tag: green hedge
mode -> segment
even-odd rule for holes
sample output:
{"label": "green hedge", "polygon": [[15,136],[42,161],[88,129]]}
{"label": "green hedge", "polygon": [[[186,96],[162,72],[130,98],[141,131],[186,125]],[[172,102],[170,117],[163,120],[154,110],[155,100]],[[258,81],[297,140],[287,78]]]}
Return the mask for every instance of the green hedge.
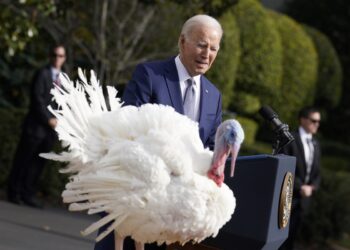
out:
{"label": "green hedge", "polygon": [[[48,161],[45,167],[42,175],[40,179],[39,187],[39,191],[43,197],[51,203],[60,204],[62,203],[61,198],[61,194],[64,189],[65,185],[68,181],[68,175],[59,173],[59,170],[63,168],[67,164],[53,161]],[[61,152],[62,148],[57,144],[54,151]]]}
{"label": "green hedge", "polygon": [[209,70],[207,75],[210,80],[217,85],[222,94],[223,98],[223,108],[226,109],[231,101],[233,96],[233,91],[236,75],[240,54],[239,33],[239,29],[236,23],[235,18],[231,10],[228,10],[219,20],[224,30],[224,34],[221,43],[219,52],[215,61],[211,69]]}
{"label": "green hedge", "polygon": [[300,233],[300,240],[310,244],[323,246],[327,245],[328,241],[332,239],[334,240],[341,239],[346,232],[350,232],[350,172],[329,170],[324,164],[321,172],[322,176],[321,185],[319,191],[316,192],[311,204],[309,212],[303,222]]}
{"label": "green hedge", "polygon": [[350,161],[350,146],[349,144],[345,144],[338,141],[328,140],[322,140],[321,142],[322,152],[326,152],[328,156],[329,155],[335,157],[342,158],[344,157],[349,158],[349,163]]}
{"label": "green hedge", "polygon": [[245,156],[257,155],[262,154],[271,154],[272,152],[272,144],[271,144],[264,142],[259,141],[256,141],[252,144],[247,144],[249,145],[243,144],[242,148],[240,152],[240,155]]}
{"label": "green hedge", "polygon": [[255,0],[241,0],[233,9],[240,31],[241,56],[237,74],[236,87],[236,91],[244,91],[257,96],[266,104],[270,103],[273,97],[278,95],[281,86],[282,74],[282,48],[279,34],[275,26],[274,21],[259,2]]}
{"label": "green hedge", "polygon": [[319,31],[311,27],[304,25],[303,28],[312,39],[318,54],[318,79],[316,85],[316,97],[315,101],[316,105],[327,110],[328,110],[337,106],[340,100],[342,91],[342,69],[340,61],[336,52],[330,40],[323,34]]}
{"label": "green hedge", "polygon": [[297,22],[285,15],[270,12],[275,22],[282,40],[283,50],[283,75],[281,93],[279,97],[278,103],[275,107],[276,111],[281,115],[282,120],[291,125],[296,125],[297,121],[297,113],[303,106],[313,104],[315,92],[315,86],[317,78],[317,69],[318,63],[317,52],[311,39]]}
{"label": "green hedge", "polygon": [[241,123],[241,124],[245,134],[245,138],[243,144],[244,145],[250,145],[254,144],[255,140],[256,133],[258,128],[258,124],[253,120],[245,117],[241,117],[239,116],[235,118]]}
{"label": "green hedge", "polygon": [[249,115],[247,116],[254,114],[259,110],[261,106],[260,99],[257,97],[246,92],[240,91],[235,93],[234,100],[232,101],[230,106],[232,110],[237,110],[242,115]]}
{"label": "green hedge", "polygon": [[21,126],[25,113],[25,111],[21,109],[16,109],[10,108],[6,109],[4,108],[0,108],[0,169],[0,187],[4,187],[6,184],[8,174],[11,167],[12,161],[20,136],[21,130]]}

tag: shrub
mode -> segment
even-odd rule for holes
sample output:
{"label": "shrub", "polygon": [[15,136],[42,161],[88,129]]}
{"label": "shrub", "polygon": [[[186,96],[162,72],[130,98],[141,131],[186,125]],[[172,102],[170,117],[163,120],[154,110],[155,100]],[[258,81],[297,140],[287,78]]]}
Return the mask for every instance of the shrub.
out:
{"label": "shrub", "polygon": [[335,107],[339,102],[341,97],[342,87],[342,68],[337,53],[334,48],[327,36],[323,34],[319,31],[311,27],[304,25],[304,29],[307,33],[312,39],[318,54],[318,77],[316,85],[316,97],[315,102],[317,106],[324,108],[328,110]]}
{"label": "shrub", "polygon": [[245,138],[243,144],[246,145],[250,145],[254,143],[255,141],[255,137],[258,126],[258,125],[254,120],[244,117],[237,116],[236,118],[241,124],[243,128],[245,134]]}
{"label": "shrub", "polygon": [[240,54],[239,33],[239,29],[236,22],[235,18],[231,10],[227,10],[219,20],[223,28],[224,32],[220,47],[220,49],[215,62],[214,63],[212,69],[209,70],[207,75],[210,80],[217,85],[223,96],[223,108],[226,109],[231,101],[233,96],[233,91],[239,59]]}
{"label": "shrub", "polygon": [[267,154],[271,154],[272,150],[272,145],[268,143],[257,141],[256,141],[252,144],[248,144],[250,145],[243,144],[243,146],[240,152],[240,155],[244,156],[245,155],[247,156],[252,155]]}
{"label": "shrub", "polygon": [[350,160],[350,148],[349,144],[345,144],[338,141],[324,140],[324,138],[321,142],[322,150],[322,152],[326,152],[328,156],[329,155],[340,158],[345,157],[349,158]]}
{"label": "shrub", "polygon": [[231,109],[236,111],[243,115],[251,115],[255,113],[259,110],[261,106],[259,98],[255,96],[245,92],[240,91],[242,92],[237,92],[236,91],[234,100],[231,103]]}
{"label": "shrub", "polygon": [[322,165],[327,166],[328,169],[334,171],[334,172],[341,171],[346,171],[350,172],[350,159],[343,156],[344,157],[334,156],[328,156],[328,155],[322,158]]}
{"label": "shrub", "polygon": [[350,228],[350,185],[348,185],[350,181],[350,173],[341,171],[336,172],[327,169],[327,165],[321,170],[322,178],[321,185],[319,191],[315,195],[308,214],[303,222],[300,235],[301,240],[306,242],[315,244],[316,243],[321,246],[326,245],[329,239],[339,239],[345,232],[349,232]]}
{"label": "shrub", "polygon": [[21,129],[21,125],[24,117],[25,111],[21,109],[16,109],[12,108],[8,109],[0,108],[0,142],[1,140],[0,147],[0,187],[3,187],[6,183],[8,174],[11,167],[13,157],[20,137]]}
{"label": "shrub", "polygon": [[280,91],[282,76],[282,49],[280,37],[273,20],[260,3],[255,0],[241,0],[233,9],[240,31],[241,56],[237,74],[236,87],[236,91],[244,91],[257,96],[262,101],[269,103],[273,97],[278,95]]}
{"label": "shrub", "polygon": [[295,125],[297,121],[297,113],[302,107],[313,103],[315,92],[315,86],[317,78],[317,55],[316,50],[311,39],[299,24],[287,16],[271,12],[270,12],[275,22],[282,40],[283,50],[283,75],[281,93],[278,99],[278,103],[275,107],[283,120],[291,125]]}

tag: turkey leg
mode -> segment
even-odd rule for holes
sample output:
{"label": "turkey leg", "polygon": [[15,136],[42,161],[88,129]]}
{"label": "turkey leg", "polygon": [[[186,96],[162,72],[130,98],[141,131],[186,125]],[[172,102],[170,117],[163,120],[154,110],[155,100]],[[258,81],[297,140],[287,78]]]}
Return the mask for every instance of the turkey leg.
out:
{"label": "turkey leg", "polygon": [[115,250],[123,250],[123,247],[124,237],[120,236],[116,231],[114,231],[115,245]]}
{"label": "turkey leg", "polygon": [[143,244],[139,242],[136,242],[135,240],[135,249],[138,250],[144,250],[144,244]]}

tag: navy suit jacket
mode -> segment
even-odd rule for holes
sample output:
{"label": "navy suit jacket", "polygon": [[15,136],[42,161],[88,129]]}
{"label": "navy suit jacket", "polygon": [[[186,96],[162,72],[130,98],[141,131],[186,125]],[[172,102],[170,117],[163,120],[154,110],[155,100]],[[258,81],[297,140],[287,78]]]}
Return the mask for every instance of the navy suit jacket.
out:
{"label": "navy suit jacket", "polygon": [[49,105],[57,108],[57,104],[52,100],[52,96],[50,92],[54,85],[53,84],[50,65],[47,65],[35,73],[32,83],[30,95],[31,99],[28,113],[24,121],[23,126],[23,131],[26,135],[41,138],[45,137],[49,134],[54,135],[56,134],[54,130],[50,127],[48,122],[50,118],[53,118],[54,116],[47,108]]}
{"label": "navy suit jacket", "polygon": [[[175,61],[175,57],[167,60],[143,63],[138,65],[135,70],[132,77],[125,90],[122,98],[125,103],[124,105],[130,105],[139,106],[146,103],[154,103],[172,106],[178,113],[184,114],[180,85]],[[222,104],[221,95],[217,88],[205,77],[201,75],[201,85],[199,117],[199,134],[204,146],[212,149],[214,145],[214,141],[216,130],[222,120]]]}

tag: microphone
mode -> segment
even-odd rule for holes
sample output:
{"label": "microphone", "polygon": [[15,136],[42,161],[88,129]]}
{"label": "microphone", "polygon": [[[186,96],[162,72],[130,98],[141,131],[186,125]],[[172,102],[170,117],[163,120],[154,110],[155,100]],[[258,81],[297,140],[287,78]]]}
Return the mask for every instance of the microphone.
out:
{"label": "microphone", "polygon": [[273,154],[277,153],[285,146],[294,140],[294,138],[290,132],[289,131],[289,125],[285,124],[279,119],[277,114],[273,111],[271,107],[267,106],[263,106],[259,111],[260,114],[263,118],[271,123],[273,127],[273,129],[277,136],[277,142],[275,147],[274,145],[274,152]]}

